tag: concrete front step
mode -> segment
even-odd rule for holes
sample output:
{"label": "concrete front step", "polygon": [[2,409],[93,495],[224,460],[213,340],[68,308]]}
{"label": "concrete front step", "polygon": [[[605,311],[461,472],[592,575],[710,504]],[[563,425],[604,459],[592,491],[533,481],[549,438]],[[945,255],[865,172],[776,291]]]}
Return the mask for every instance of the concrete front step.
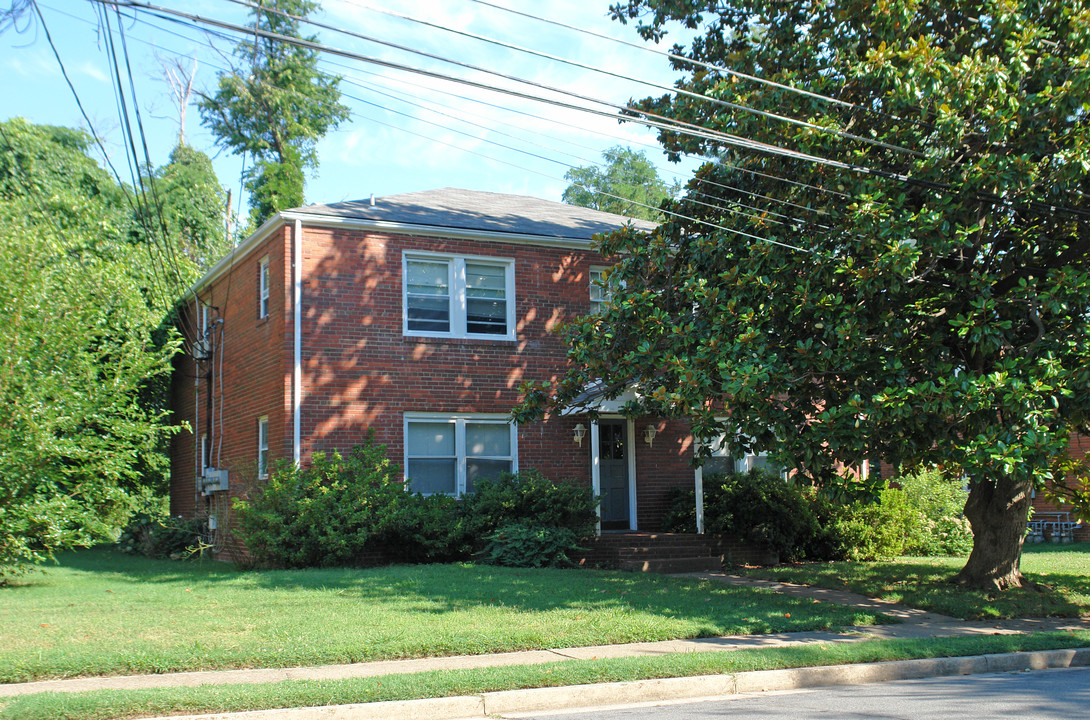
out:
{"label": "concrete front step", "polygon": [[633,559],[621,559],[618,564],[619,569],[639,572],[668,573],[701,572],[703,571],[718,572],[722,567],[723,562],[721,557],[708,556],[700,557],[661,558],[637,560]]}

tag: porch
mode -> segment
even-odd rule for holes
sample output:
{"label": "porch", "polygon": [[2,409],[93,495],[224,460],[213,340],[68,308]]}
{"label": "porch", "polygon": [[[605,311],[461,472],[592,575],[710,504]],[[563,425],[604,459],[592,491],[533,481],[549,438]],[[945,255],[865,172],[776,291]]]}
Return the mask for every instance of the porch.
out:
{"label": "porch", "polygon": [[749,564],[774,564],[779,561],[775,554],[743,543],[734,538],[720,535],[642,532],[604,532],[597,536],[585,539],[581,544],[585,551],[573,559],[580,567],[600,567],[645,572],[668,573],[719,571],[726,565]]}

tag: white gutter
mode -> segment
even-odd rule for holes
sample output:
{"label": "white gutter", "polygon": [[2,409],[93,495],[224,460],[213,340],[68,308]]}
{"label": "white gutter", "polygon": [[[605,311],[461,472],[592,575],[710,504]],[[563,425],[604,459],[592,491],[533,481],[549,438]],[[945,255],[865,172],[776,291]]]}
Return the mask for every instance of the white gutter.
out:
{"label": "white gutter", "polygon": [[592,241],[588,239],[481,230],[475,230],[420,224],[338,217],[315,213],[286,211],[274,214],[252,234],[233,249],[192,286],[189,293],[198,293],[202,291],[269,236],[277,227],[290,221],[303,222],[313,226],[332,227],[346,227],[354,229],[419,236],[523,244],[573,249],[591,249]]}
{"label": "white gutter", "polygon": [[293,347],[292,404],[293,426],[293,463],[298,467],[301,459],[301,417],[302,347],[301,325],[302,315],[302,272],[303,268],[302,235],[302,220],[296,217],[294,226],[293,241],[293,305],[294,324]]}

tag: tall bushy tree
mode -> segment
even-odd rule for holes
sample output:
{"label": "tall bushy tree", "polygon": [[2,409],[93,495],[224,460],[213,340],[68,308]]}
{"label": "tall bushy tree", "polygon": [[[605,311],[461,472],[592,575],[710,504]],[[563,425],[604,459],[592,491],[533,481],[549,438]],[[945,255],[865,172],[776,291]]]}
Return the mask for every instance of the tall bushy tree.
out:
{"label": "tall bushy tree", "polygon": [[[1024,584],[1019,565],[1032,489],[1064,480],[1069,433],[1088,430],[1090,388],[1090,121],[1090,7],[1085,0],[1017,0],[935,3],[901,0],[790,3],[756,0],[711,4],[694,0],[633,0],[613,8],[618,19],[637,19],[645,37],[661,37],[675,20],[699,32],[688,48],[674,47],[688,58],[782,83],[779,88],[678,59],[679,87],[731,103],[802,120],[803,126],[685,96],[649,97],[640,107],[713,130],[696,139],[676,129],[660,133],[666,150],[724,157],[701,168],[674,210],[693,219],[672,218],[648,238],[628,230],[603,241],[603,251],[620,258],[612,308],[567,329],[572,369],[557,386],[529,386],[523,419],[574,400],[589,381],[607,377],[612,394],[635,384],[640,411],[691,417],[697,435],[736,437],[735,450],[771,450],[818,482],[838,482],[834,464],[881,456],[895,463],[938,465],[967,479],[971,491],[964,511],[974,530],[974,548],[957,581],[1000,589]],[[811,157],[740,148],[716,131],[757,140]],[[770,212],[741,212],[741,189],[761,198]]]}
{"label": "tall bushy tree", "polygon": [[662,219],[662,213],[657,210],[662,202],[672,196],[672,189],[659,175],[657,170],[643,151],[638,151],[622,146],[614,146],[603,152],[603,164],[576,167],[566,172],[564,178],[571,183],[565,190],[562,198],[565,203],[639,219],[658,221]]}
{"label": "tall bushy tree", "polygon": [[234,241],[227,229],[228,212],[225,193],[216,176],[210,158],[204,153],[188,145],[175,146],[167,164],[144,177],[145,196],[149,203],[140,208],[136,230],[143,242],[169,244],[171,268],[177,277],[179,293],[187,288],[229,251]]}
{"label": "tall bushy tree", "polygon": [[300,20],[318,9],[320,4],[312,0],[259,0],[260,7],[252,10],[254,25],[259,34],[253,40],[241,43],[235,53],[238,63],[232,70],[221,75],[215,93],[201,95],[198,105],[204,123],[223,146],[235,152],[251,156],[255,161],[247,182],[251,197],[251,223],[256,226],[276,211],[302,205],[304,201],[305,169],[316,170],[318,166],[317,141],[349,116],[349,109],[340,103],[339,79],[320,72],[317,67],[317,52],[271,36],[276,35],[314,41],[315,37],[302,35]]}
{"label": "tall bushy tree", "polygon": [[15,572],[61,549],[104,539],[122,523],[144,491],[144,473],[162,471],[161,439],[169,432],[158,411],[141,400],[146,386],[168,372],[173,343],[151,343],[150,334],[161,323],[161,309],[150,305],[144,248],[132,242],[132,213],[124,191],[86,154],[91,139],[77,130],[32,126],[21,119],[0,123],[0,324],[5,338],[0,347],[0,537],[0,575]]}

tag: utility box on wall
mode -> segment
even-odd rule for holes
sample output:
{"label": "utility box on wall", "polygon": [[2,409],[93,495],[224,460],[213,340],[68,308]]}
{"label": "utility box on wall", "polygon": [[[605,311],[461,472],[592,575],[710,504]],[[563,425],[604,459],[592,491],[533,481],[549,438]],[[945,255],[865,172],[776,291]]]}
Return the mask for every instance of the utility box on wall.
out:
{"label": "utility box on wall", "polygon": [[208,494],[228,490],[229,485],[228,480],[228,472],[226,469],[206,468],[205,473],[201,479],[201,489],[204,494]]}

